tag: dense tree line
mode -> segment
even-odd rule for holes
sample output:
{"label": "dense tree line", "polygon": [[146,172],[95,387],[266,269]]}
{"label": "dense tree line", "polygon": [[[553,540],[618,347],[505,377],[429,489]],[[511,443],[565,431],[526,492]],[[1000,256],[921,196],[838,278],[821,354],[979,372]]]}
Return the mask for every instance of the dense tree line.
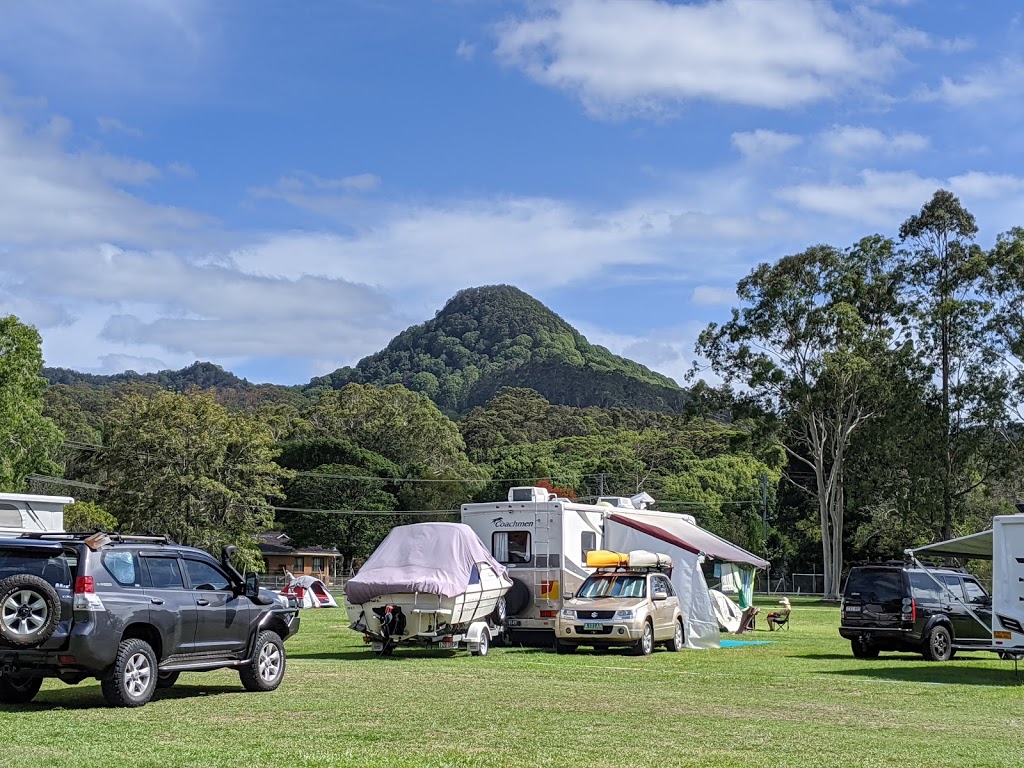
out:
{"label": "dense tree line", "polygon": [[[835,595],[848,562],[898,556],[906,547],[981,529],[1019,498],[1021,416],[1024,388],[1024,228],[1004,233],[987,252],[974,242],[978,225],[952,194],[941,190],[902,225],[896,238],[872,234],[847,247],[819,245],[759,266],[739,282],[732,317],[703,331],[697,348],[724,385],[696,381],[685,391],[666,378],[594,346],[532,298],[507,285],[462,291],[430,322],[405,331],[380,353],[302,388],[253,385],[209,364],[147,376],[89,377],[52,368],[45,387],[36,331],[9,317],[0,322],[0,490],[68,491],[83,501],[68,513],[83,524],[168,531],[181,540],[213,549],[226,539],[251,546],[252,535],[271,525],[285,529],[296,544],[336,547],[347,559],[365,557],[391,526],[413,520],[450,519],[462,502],[503,499],[509,486],[544,482],[582,500],[647,491],[668,510],[692,513],[703,526],[771,559],[774,571],[824,570],[827,594]],[[33,474],[56,475],[104,490],[36,484]],[[768,527],[762,525],[766,490]]]}

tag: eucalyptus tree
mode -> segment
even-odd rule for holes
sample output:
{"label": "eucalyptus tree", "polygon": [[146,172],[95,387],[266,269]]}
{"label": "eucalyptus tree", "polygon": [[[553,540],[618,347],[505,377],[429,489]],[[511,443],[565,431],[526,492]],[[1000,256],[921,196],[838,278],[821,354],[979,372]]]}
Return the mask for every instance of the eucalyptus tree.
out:
{"label": "eucalyptus tree", "polygon": [[43,393],[46,383],[41,374],[42,368],[41,337],[35,328],[19,321],[17,317],[11,315],[0,318],[0,491],[21,491],[25,489],[25,475],[38,472],[51,473],[58,469],[52,458],[63,438],[61,431],[52,420],[44,415]]}
{"label": "eucalyptus tree", "polygon": [[875,414],[870,404],[877,401],[875,391],[884,386],[887,362],[901,346],[895,335],[898,288],[892,267],[896,251],[892,241],[875,236],[843,251],[823,244],[758,267],[738,284],[737,294],[743,304],[726,324],[710,324],[699,337],[696,351],[709,361],[712,370],[728,382],[743,386],[774,421],[779,441],[794,461],[790,464],[813,476],[813,494],[817,503],[822,544],[825,597],[836,600],[841,581],[845,506],[845,464],[847,448],[855,431]]}
{"label": "eucalyptus tree", "polygon": [[955,507],[965,495],[1005,469],[1006,451],[991,441],[995,429],[1003,418],[1007,382],[1004,367],[993,364],[993,343],[989,319],[994,304],[984,291],[989,265],[985,252],[973,241],[978,229],[975,219],[952,193],[939,189],[917,215],[911,216],[900,226],[900,238],[908,248],[902,252],[900,267],[906,279],[905,296],[909,331],[932,381],[938,410],[937,445],[941,476],[942,536],[949,539],[954,533]]}

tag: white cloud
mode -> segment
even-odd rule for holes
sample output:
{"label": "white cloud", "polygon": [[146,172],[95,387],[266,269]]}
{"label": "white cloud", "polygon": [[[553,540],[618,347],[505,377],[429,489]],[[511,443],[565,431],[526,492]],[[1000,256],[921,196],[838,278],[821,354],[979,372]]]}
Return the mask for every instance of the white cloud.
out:
{"label": "white cloud", "polygon": [[959,78],[943,76],[938,87],[921,89],[916,95],[919,100],[928,102],[933,101],[943,102],[952,107],[957,108],[969,106],[983,102],[1019,97],[1024,91],[1024,63],[1017,57],[1003,59],[995,64]]}
{"label": "white cloud", "polygon": [[66,148],[65,143],[72,129],[69,121],[55,117],[36,130],[0,111],[0,243],[26,243],[117,242],[150,245],[178,240],[184,231],[206,227],[210,222],[206,217],[185,209],[151,204],[124,191],[118,184],[143,184],[159,177],[160,171],[147,162],[108,155],[99,150],[75,152]]}
{"label": "white cloud", "polygon": [[1024,179],[1006,174],[995,174],[973,171],[949,178],[949,186],[956,194],[968,197],[986,199],[998,199],[1010,196],[1020,196],[1024,191]]}
{"label": "white cloud", "polygon": [[178,161],[168,163],[167,170],[176,176],[183,178],[193,178],[197,175],[195,170],[190,164]]}
{"label": "white cloud", "polygon": [[106,375],[130,371],[141,373],[155,372],[168,369],[168,365],[161,359],[122,354],[104,354],[99,359],[99,373]]}
{"label": "white cloud", "polygon": [[544,5],[528,18],[511,21],[499,28],[498,57],[542,84],[575,93],[589,110],[598,115],[633,114],[661,114],[685,101],[697,99],[777,109],[802,105],[836,96],[856,84],[880,78],[901,56],[899,43],[912,42],[906,31],[882,26],[876,13],[866,25],[863,14],[841,15],[824,3],[807,0],[711,0],[696,3],[672,4],[658,0],[561,0]]}
{"label": "white cloud", "polygon": [[921,151],[929,147],[929,138],[913,132],[884,133],[878,129],[862,126],[837,125],[820,134],[820,142],[825,151],[838,156],[857,156],[871,153],[896,154],[903,154]]}
{"label": "white cloud", "polygon": [[737,298],[735,288],[726,288],[704,285],[698,285],[693,289],[692,298],[692,302],[697,305],[717,305],[732,306],[737,302]]}
{"label": "white cloud", "polygon": [[159,94],[190,98],[203,86],[204,80],[197,77],[206,58],[217,53],[216,47],[207,43],[220,32],[212,8],[201,0],[96,0],[87,4],[71,0],[53,0],[43,3],[0,3],[0,66],[5,62],[30,63],[35,71],[54,91],[133,93]]}
{"label": "white cloud", "polygon": [[136,138],[140,138],[144,135],[141,130],[128,126],[118,119],[111,117],[97,117],[97,124],[101,132],[105,134],[116,133]]}
{"label": "white cloud", "polygon": [[763,129],[759,129],[751,132],[734,132],[731,136],[732,144],[748,159],[759,160],[769,158],[782,154],[800,145],[803,140],[800,136]]}
{"label": "white cloud", "polygon": [[475,58],[477,46],[465,40],[460,40],[456,49],[456,55],[460,58],[466,61],[470,61]]}
{"label": "white cloud", "polygon": [[302,209],[329,216],[343,215],[351,211],[351,205],[357,193],[369,192],[380,186],[381,181],[378,176],[368,173],[355,174],[339,178],[326,178],[305,172],[300,172],[287,176],[282,176],[272,184],[252,188],[247,192],[253,199],[280,200]]}
{"label": "white cloud", "polygon": [[782,188],[775,194],[782,199],[791,202],[802,209],[842,219],[847,219],[870,225],[891,228],[929,199],[936,190],[943,186],[939,179],[923,178],[912,172],[884,172],[873,170],[865,170],[860,173],[860,184],[828,183],[807,183]]}

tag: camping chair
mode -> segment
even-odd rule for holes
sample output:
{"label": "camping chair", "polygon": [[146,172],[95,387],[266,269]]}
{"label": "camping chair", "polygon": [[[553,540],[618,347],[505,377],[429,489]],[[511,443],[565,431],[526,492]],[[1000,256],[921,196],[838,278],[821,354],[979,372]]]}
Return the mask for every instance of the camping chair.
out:
{"label": "camping chair", "polygon": [[788,632],[791,614],[791,609],[787,597],[780,601],[781,608],[768,614],[766,618],[768,625],[770,631],[786,629]]}
{"label": "camping chair", "polygon": [[754,631],[756,624],[756,616],[759,612],[759,608],[754,606],[750,606],[742,612],[740,619],[740,625],[735,634],[741,634],[750,631]]}

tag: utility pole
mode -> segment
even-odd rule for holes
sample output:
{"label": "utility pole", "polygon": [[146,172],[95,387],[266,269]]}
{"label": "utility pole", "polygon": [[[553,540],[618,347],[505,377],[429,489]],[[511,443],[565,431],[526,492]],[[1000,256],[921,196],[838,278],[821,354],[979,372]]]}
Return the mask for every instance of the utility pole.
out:
{"label": "utility pole", "polygon": [[599,496],[603,496],[605,491],[604,492],[605,483],[604,485],[605,477],[605,473],[600,473],[598,477],[599,481]]}

